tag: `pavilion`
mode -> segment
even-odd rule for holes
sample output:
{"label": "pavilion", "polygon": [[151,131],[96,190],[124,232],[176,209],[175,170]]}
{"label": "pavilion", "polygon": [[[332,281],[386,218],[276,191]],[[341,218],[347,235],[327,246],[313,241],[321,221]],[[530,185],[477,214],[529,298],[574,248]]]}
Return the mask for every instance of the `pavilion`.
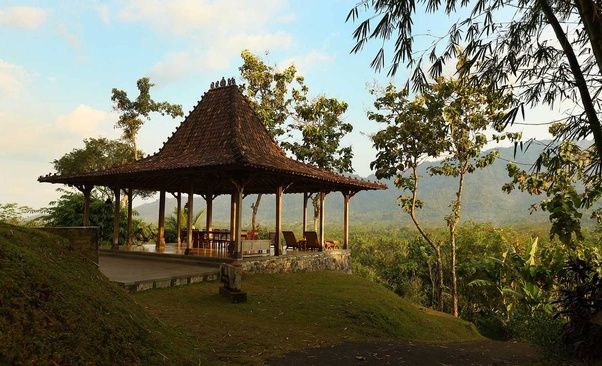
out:
{"label": "pavilion", "polygon": [[[66,184],[82,191],[85,197],[84,226],[89,226],[90,193],[94,186],[110,187],[115,193],[113,249],[119,249],[118,239],[121,189],[129,196],[128,210],[132,210],[131,197],[133,189],[160,192],[157,246],[164,246],[165,196],[170,191],[177,199],[179,213],[181,209],[181,192],[188,193],[188,223],[192,222],[194,194],[201,195],[207,202],[207,229],[212,230],[212,202],[217,195],[231,194],[230,234],[230,255],[235,258],[242,258],[241,224],[243,195],[252,194],[276,194],[276,206],[274,255],[280,255],[282,198],[284,193],[304,193],[304,229],[306,224],[308,194],[319,193],[320,203],[319,240],[324,244],[324,199],[329,192],[341,192],[344,197],[344,230],[343,249],[348,248],[348,230],[349,200],[357,191],[386,189],[385,184],[352,178],[314,167],[288,157],[272,138],[262,122],[236,84],[233,78],[227,80],[223,79],[213,84],[194,108],[157,153],[133,162],[103,170],[73,175],[49,175],[38,178],[39,182]],[[192,230],[187,230],[187,253],[192,241]]]}

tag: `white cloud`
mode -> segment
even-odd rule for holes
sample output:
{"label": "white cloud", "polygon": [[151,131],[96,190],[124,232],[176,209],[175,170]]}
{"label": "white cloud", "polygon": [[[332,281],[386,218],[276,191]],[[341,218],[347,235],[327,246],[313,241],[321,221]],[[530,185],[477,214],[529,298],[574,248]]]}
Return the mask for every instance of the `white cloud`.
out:
{"label": "white cloud", "polygon": [[59,116],[56,121],[55,127],[63,134],[73,135],[83,139],[97,134],[99,126],[108,121],[109,113],[95,109],[86,105],[80,104],[67,115]]}
{"label": "white cloud", "polygon": [[300,75],[305,75],[309,74],[313,71],[324,68],[329,65],[335,62],[335,56],[327,54],[321,51],[316,50],[312,50],[304,55],[298,56],[286,61],[284,64],[286,65],[290,64],[294,64],[297,70]]}
{"label": "white cloud", "polygon": [[72,48],[76,49],[80,49],[82,48],[82,44],[80,39],[78,35],[74,33],[70,32],[66,25],[62,23],[61,23],[57,25],[57,30],[59,34],[63,37]]}
{"label": "white cloud", "polygon": [[41,8],[21,6],[14,6],[16,7],[11,7],[4,10],[0,10],[0,25],[5,25],[18,27],[33,31],[38,29],[46,20],[47,16],[47,11]]}
{"label": "white cloud", "polygon": [[169,33],[181,35],[200,31],[205,32],[233,33],[260,30],[281,12],[285,5],[285,1],[279,0],[237,1],[233,7],[233,2],[223,1],[193,0],[172,0],[168,2],[157,0],[132,0],[116,14],[119,19],[127,21],[137,21],[146,23],[158,33]]}
{"label": "white cloud", "polygon": [[110,23],[110,11],[107,5],[98,5],[95,9],[100,19],[105,25],[109,25]]}
{"label": "white cloud", "polygon": [[14,97],[18,97],[25,86],[30,83],[32,78],[30,74],[28,74],[24,68],[18,65],[10,64],[0,59],[0,94]]}

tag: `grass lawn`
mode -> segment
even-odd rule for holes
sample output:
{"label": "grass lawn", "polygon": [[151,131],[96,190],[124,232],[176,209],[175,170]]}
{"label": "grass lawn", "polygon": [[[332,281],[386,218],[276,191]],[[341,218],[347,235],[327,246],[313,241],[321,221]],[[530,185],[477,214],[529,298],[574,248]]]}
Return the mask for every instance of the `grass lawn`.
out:
{"label": "grass lawn", "polygon": [[219,282],[197,284],[188,286],[143,292],[133,295],[135,300],[167,325],[194,338],[197,349],[202,358],[212,363],[261,364],[265,359],[292,351],[312,347],[326,346],[347,341],[398,339],[441,342],[467,341],[482,339],[471,324],[448,315],[432,311],[408,302],[386,289],[360,277],[336,272],[250,275],[243,278],[243,291],[248,292],[248,302],[232,304],[218,294]]}

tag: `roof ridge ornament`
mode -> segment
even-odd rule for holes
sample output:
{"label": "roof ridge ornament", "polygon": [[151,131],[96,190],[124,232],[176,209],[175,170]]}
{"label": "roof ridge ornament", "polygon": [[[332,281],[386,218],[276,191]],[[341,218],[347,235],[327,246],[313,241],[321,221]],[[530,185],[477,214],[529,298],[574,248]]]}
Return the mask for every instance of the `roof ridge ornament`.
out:
{"label": "roof ridge ornament", "polygon": [[222,79],[214,82],[211,82],[210,87],[210,89],[214,89],[227,86],[232,86],[236,85],[236,82],[234,77],[226,79],[223,76]]}

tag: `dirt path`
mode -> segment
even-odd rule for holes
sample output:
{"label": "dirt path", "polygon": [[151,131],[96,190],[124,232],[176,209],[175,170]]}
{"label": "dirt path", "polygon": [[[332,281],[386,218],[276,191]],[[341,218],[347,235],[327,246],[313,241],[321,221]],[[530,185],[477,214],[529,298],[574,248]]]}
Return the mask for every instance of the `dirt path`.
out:
{"label": "dirt path", "polygon": [[506,365],[538,360],[539,356],[531,347],[525,344],[506,342],[486,341],[440,344],[423,343],[404,341],[368,342],[361,342],[345,343],[328,347],[309,349],[288,354],[279,359],[269,360],[268,365],[275,366],[311,365],[329,366],[354,365],[427,365],[463,366],[476,365]]}

